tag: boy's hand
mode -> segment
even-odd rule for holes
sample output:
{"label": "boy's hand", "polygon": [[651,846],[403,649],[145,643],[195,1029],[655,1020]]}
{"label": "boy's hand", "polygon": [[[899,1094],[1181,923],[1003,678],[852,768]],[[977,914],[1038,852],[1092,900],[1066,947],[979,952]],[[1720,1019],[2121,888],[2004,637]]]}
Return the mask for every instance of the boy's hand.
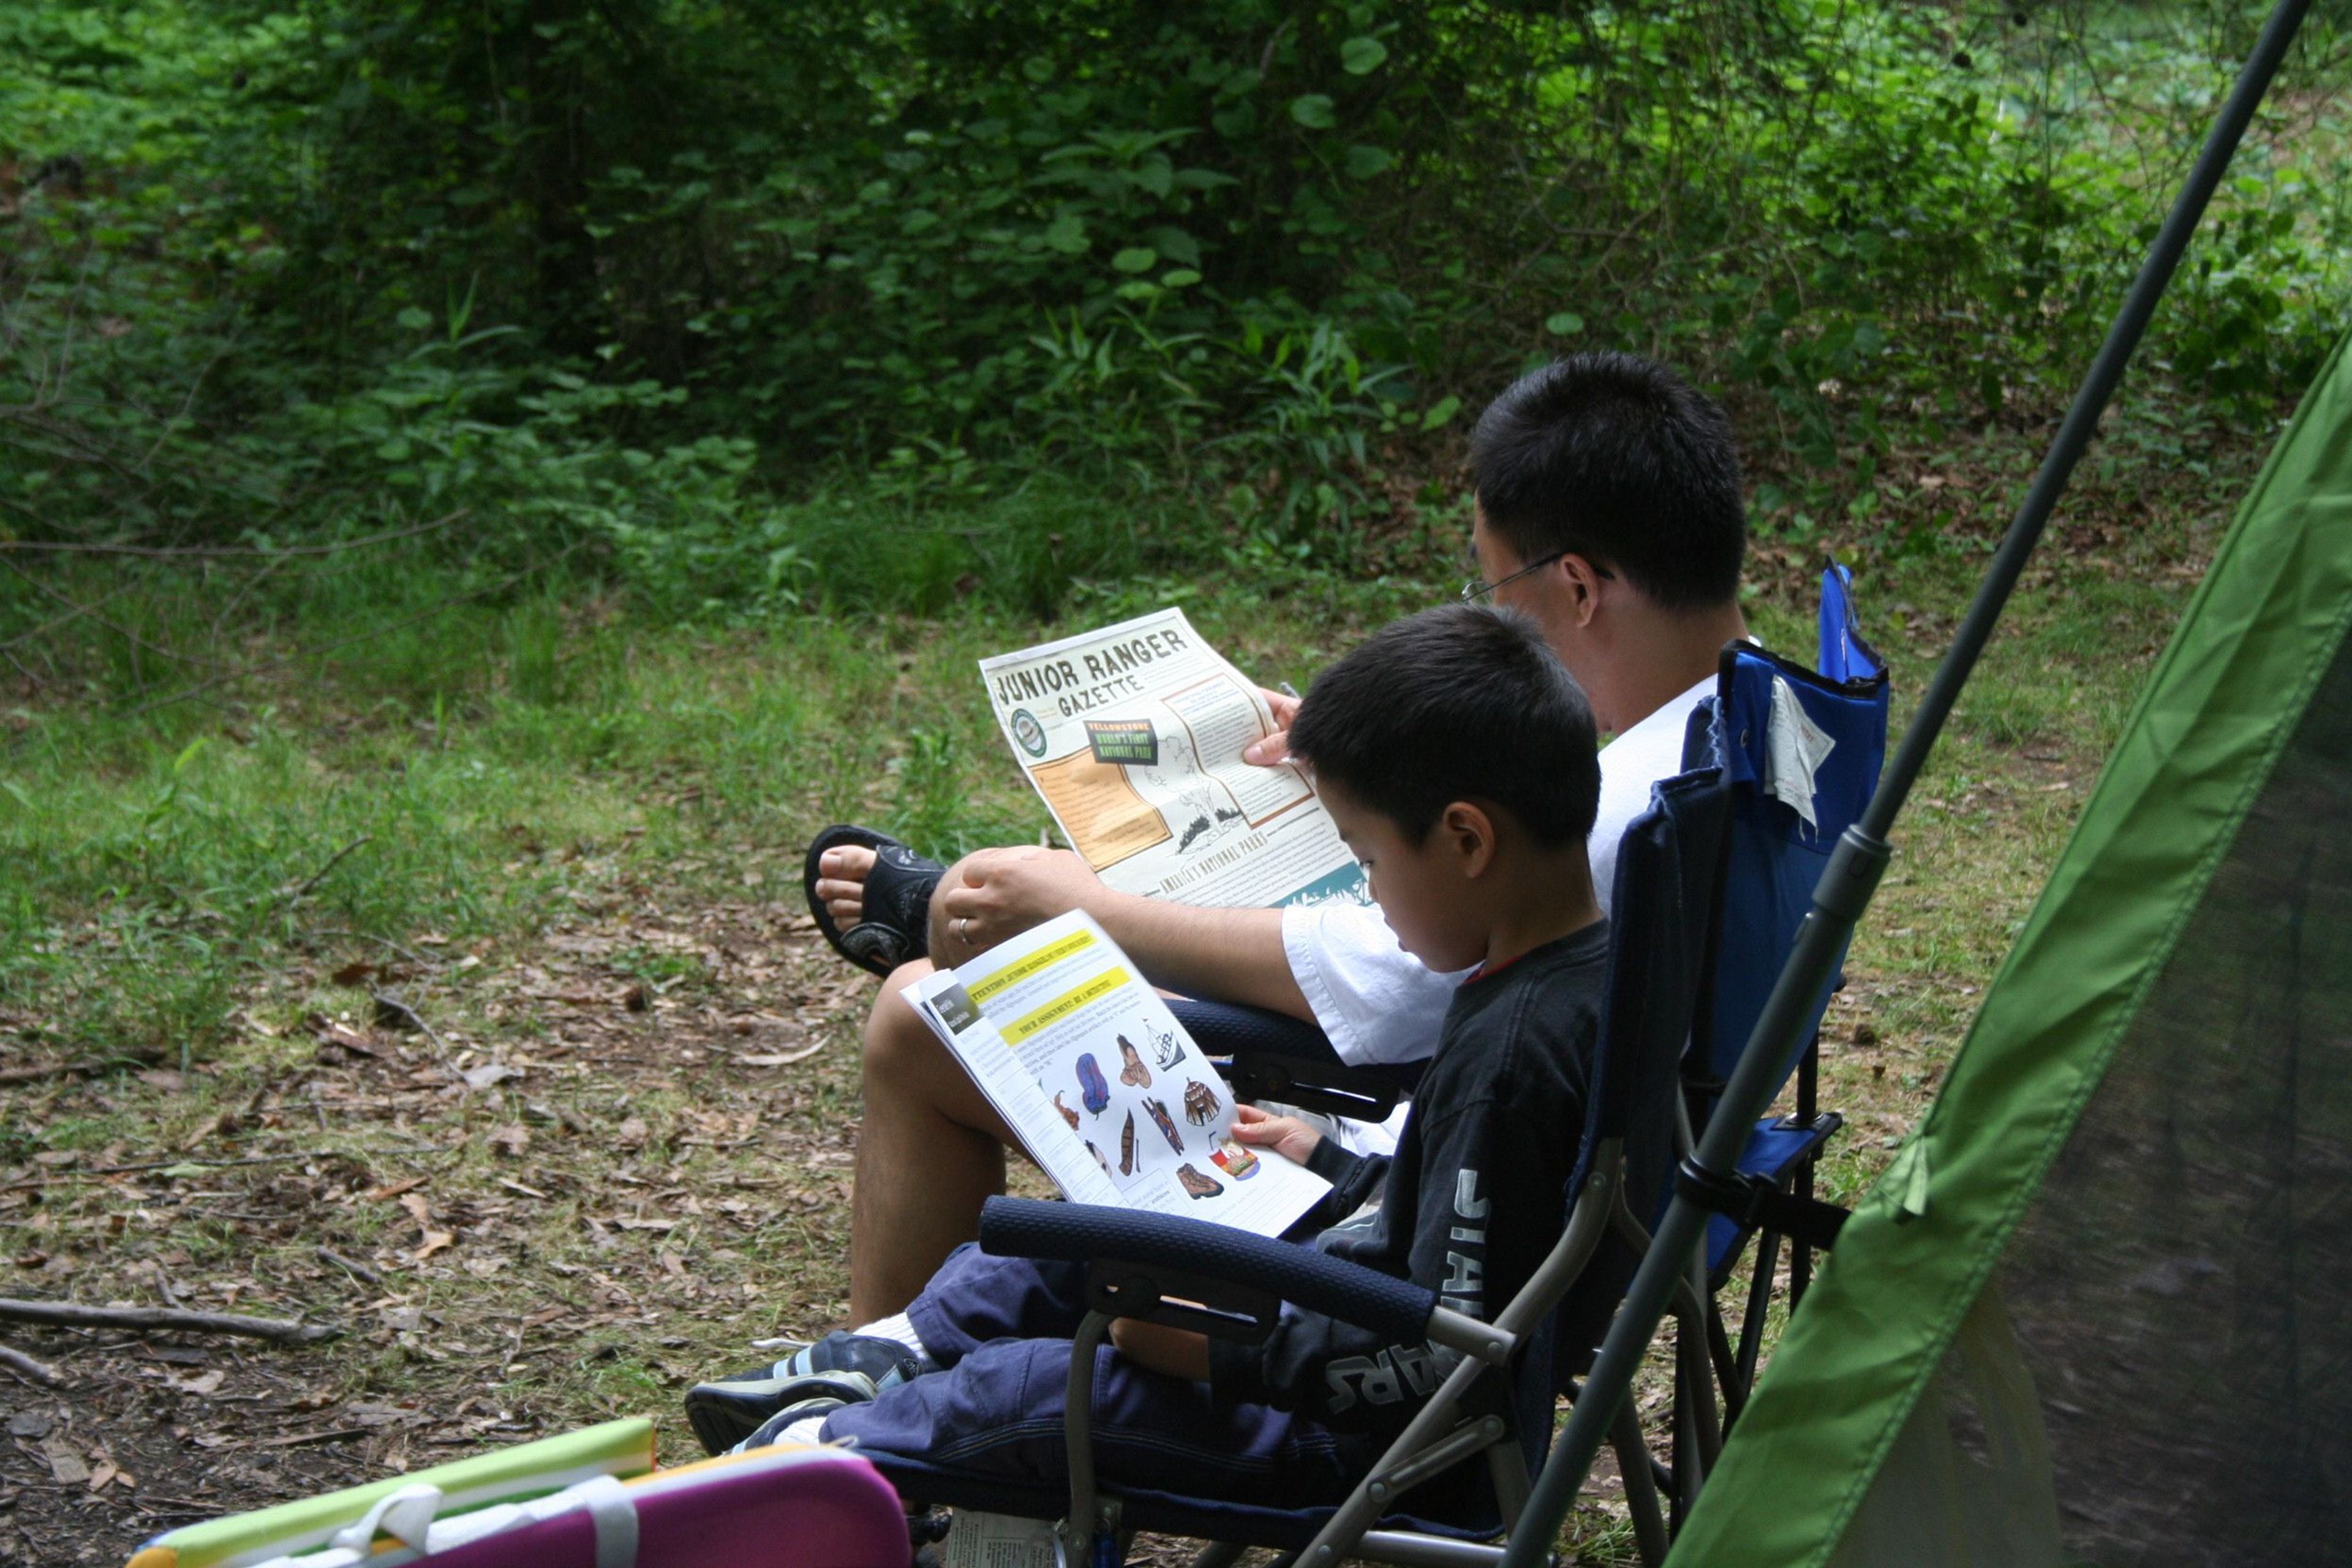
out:
{"label": "boy's hand", "polygon": [[1124,1318],[1112,1323],[1109,1338],[1120,1355],[1150,1370],[1198,1382],[1207,1382],[1210,1373],[1206,1336],[1201,1333]]}
{"label": "boy's hand", "polygon": [[1301,700],[1288,694],[1261,688],[1260,693],[1270,708],[1276,727],[1275,731],[1251,743],[1243,752],[1243,760],[1255,765],[1270,766],[1280,764],[1288,759],[1286,733],[1297,712]]}
{"label": "boy's hand", "polygon": [[1272,1115],[1248,1104],[1236,1104],[1232,1136],[1244,1144],[1267,1149],[1294,1163],[1304,1166],[1323,1135],[1297,1118]]}

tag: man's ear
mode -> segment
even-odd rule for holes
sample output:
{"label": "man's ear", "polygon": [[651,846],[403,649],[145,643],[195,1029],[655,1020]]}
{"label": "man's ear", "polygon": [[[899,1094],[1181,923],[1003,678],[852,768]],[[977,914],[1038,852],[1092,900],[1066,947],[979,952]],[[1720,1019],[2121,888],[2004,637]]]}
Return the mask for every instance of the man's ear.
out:
{"label": "man's ear", "polygon": [[1456,801],[1444,807],[1434,831],[1465,879],[1479,878],[1491,863],[1497,845],[1494,820],[1486,808],[1471,801]]}
{"label": "man's ear", "polygon": [[1554,569],[1560,573],[1567,594],[1568,614],[1578,627],[1589,626],[1597,613],[1602,579],[1588,559],[1571,551],[1554,563]]}

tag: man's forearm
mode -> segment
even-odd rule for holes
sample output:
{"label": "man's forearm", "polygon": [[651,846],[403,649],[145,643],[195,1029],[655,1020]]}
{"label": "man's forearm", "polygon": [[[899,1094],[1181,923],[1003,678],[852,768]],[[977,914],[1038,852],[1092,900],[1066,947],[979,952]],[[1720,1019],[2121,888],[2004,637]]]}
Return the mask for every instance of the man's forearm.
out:
{"label": "man's forearm", "polygon": [[929,952],[934,961],[953,966],[1022,931],[1077,907],[1092,914],[1157,985],[1186,994],[1261,1006],[1312,1021],[1312,1013],[1289,968],[1279,910],[1261,909],[1210,909],[1139,897],[1108,889],[1074,854],[1038,847],[979,850],[948,869],[934,890],[929,913]]}
{"label": "man's forearm", "polygon": [[1087,908],[1155,984],[1187,995],[1259,1006],[1312,1022],[1313,1014],[1292,972],[1284,943],[1280,910],[1265,909],[1204,908],[1105,890],[1087,901]]}

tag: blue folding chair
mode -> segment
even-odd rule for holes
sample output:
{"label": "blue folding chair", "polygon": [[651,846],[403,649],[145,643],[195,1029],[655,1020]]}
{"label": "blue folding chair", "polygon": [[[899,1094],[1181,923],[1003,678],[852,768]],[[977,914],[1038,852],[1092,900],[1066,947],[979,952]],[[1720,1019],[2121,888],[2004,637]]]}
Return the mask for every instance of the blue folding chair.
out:
{"label": "blue folding chair", "polygon": [[[1858,633],[1848,570],[1833,563],[1824,570],[1819,621],[1819,670],[1808,670],[1750,644],[1733,644],[1724,649],[1717,694],[1693,720],[1690,752],[1715,760],[1724,770],[1732,797],[1703,997],[1685,1060],[1686,1104],[1693,1131],[1702,1129],[1791,948],[1832,847],[1865,805],[1878,777],[1886,745],[1889,685],[1884,662]],[[1718,1310],[1710,1313],[1708,1352],[1729,1420],[1735,1419],[1752,1384],[1782,1238],[1791,1242],[1791,1305],[1809,1280],[1811,1251],[1833,1235],[1841,1212],[1811,1203],[1814,1163],[1843,1119],[1818,1107],[1819,1025],[1842,973],[1815,998],[1806,1047],[1797,1064],[1794,1114],[1758,1121],[1739,1159],[1738,1181],[1696,1194],[1715,1212],[1707,1232],[1704,1273],[1710,1301],[1731,1280],[1751,1237],[1759,1241],[1736,1349]]]}
{"label": "blue folding chair", "polygon": [[[1433,1568],[1474,1568],[1500,1560],[1492,1540],[1517,1521],[1549,1437],[1555,1393],[1574,1391],[1629,1280],[1676,1160],[1682,1053],[1695,1021],[1731,791],[1713,766],[1655,785],[1651,808],[1628,829],[1617,867],[1608,1000],[1589,1085],[1578,1158],[1567,1189],[1564,1232],[1533,1279],[1488,1324],[1444,1308],[1430,1289],[1299,1246],[1192,1219],[1115,1208],[995,1197],[983,1209],[980,1245],[990,1253],[1086,1263],[1088,1312],[1074,1342],[1066,1424],[1069,1486],[1013,1485],[922,1456],[860,1450],[911,1502],[1056,1520],[1063,1563],[1111,1565],[1124,1532],[1140,1529],[1204,1540],[1197,1568],[1224,1568],[1250,1545],[1300,1552],[1302,1563],[1332,1565],[1345,1556]],[[1369,1473],[1339,1505],[1281,1510],[1098,1482],[1089,1444],[1091,1379],[1111,1323],[1123,1317],[1187,1328],[1245,1343],[1264,1342],[1285,1300],[1375,1330],[1401,1344],[1424,1343],[1451,1373]],[[1660,1562],[1667,1546],[1652,1459],[1629,1406],[1614,1433],[1644,1560]]]}

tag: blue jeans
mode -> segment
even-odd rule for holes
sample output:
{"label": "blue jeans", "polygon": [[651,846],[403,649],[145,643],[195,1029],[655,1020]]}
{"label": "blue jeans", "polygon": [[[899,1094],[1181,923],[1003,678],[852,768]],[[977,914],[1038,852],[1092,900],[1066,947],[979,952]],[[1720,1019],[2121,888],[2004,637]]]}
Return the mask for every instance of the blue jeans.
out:
{"label": "blue jeans", "polygon": [[[886,1391],[874,1403],[836,1410],[822,1428],[826,1441],[855,1438],[859,1447],[1019,1483],[1061,1487],[1067,1479],[1064,1407],[1072,1336],[1085,1315],[1083,1267],[989,1256],[969,1243],[953,1253],[908,1310],[927,1351],[942,1370]],[[1378,1456],[1378,1444],[1262,1405],[1215,1405],[1207,1385],[1139,1368],[1106,1345],[1098,1353],[1093,1379],[1094,1447],[1099,1476],[1108,1482],[1171,1493],[1289,1509],[1337,1503]]]}

